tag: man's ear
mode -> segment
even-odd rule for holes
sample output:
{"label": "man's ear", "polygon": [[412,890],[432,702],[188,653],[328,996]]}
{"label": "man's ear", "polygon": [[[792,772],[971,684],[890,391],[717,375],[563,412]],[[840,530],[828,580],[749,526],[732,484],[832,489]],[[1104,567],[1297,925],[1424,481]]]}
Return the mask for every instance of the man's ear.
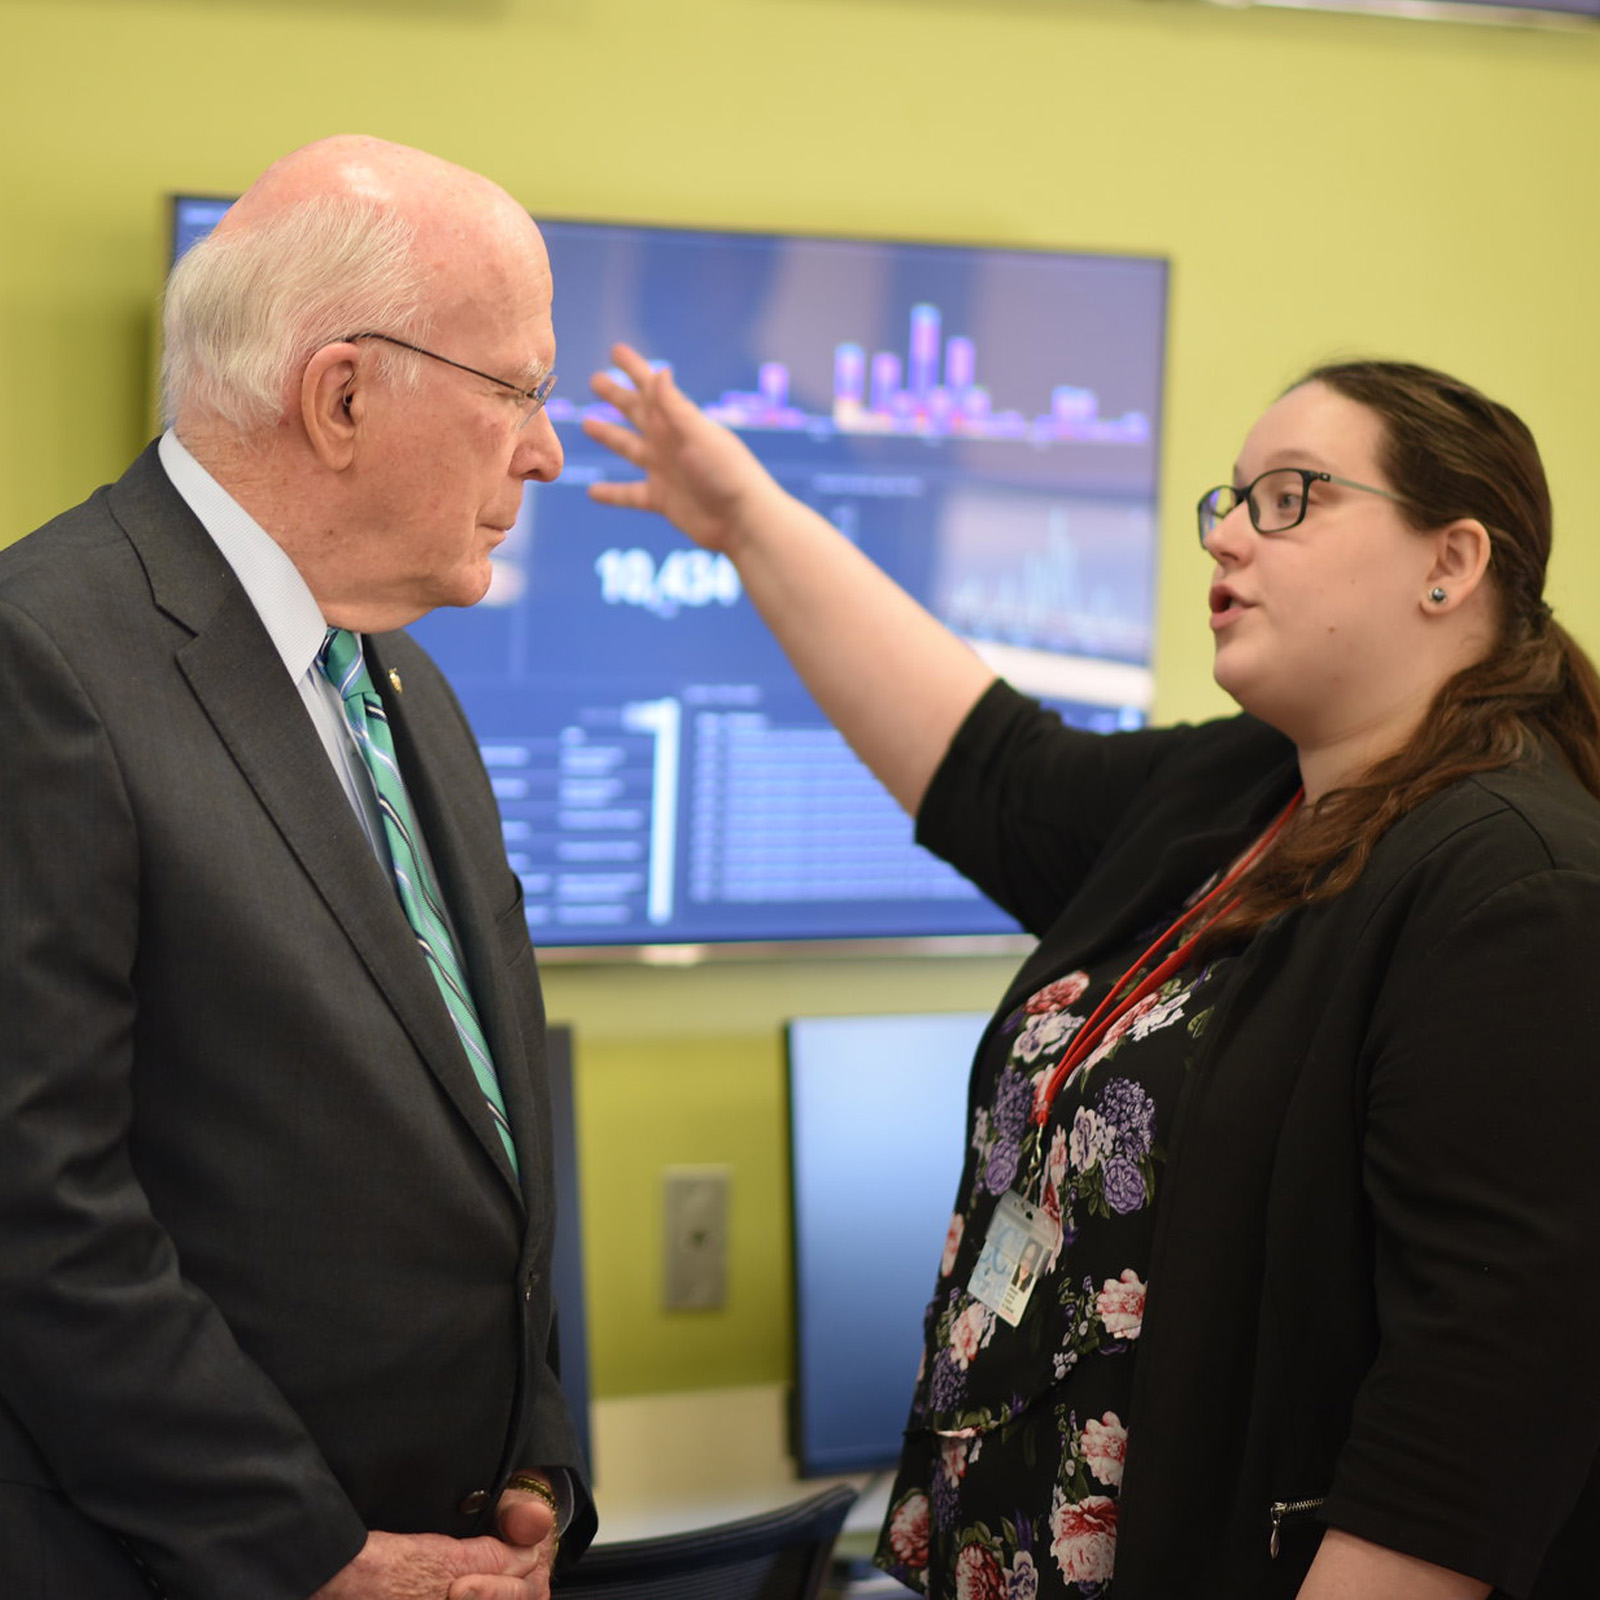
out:
{"label": "man's ear", "polygon": [[1477,519],[1465,518],[1451,523],[1433,533],[1435,557],[1428,575],[1428,591],[1424,609],[1435,614],[1454,610],[1471,597],[1481,585],[1489,565],[1492,549],[1490,536],[1485,526]]}
{"label": "man's ear", "polygon": [[313,354],[302,375],[300,387],[301,418],[310,447],[323,466],[335,472],[347,468],[354,456],[356,435],[364,408],[364,386],[361,382],[357,346],[348,343],[325,345]]}

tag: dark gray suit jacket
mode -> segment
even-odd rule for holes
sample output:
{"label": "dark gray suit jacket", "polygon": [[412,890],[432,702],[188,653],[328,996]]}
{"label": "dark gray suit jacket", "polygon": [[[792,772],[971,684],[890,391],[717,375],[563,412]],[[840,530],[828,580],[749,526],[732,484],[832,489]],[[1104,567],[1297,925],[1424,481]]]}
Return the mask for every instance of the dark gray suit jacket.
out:
{"label": "dark gray suit jacket", "polygon": [[[173,1600],[302,1600],[359,1549],[366,1528],[467,1534],[486,1527],[502,1476],[515,1464],[583,1467],[546,1353],[554,1337],[548,1266],[552,1218],[541,991],[494,801],[469,727],[433,663],[402,633],[368,640],[406,778],[450,904],[519,1150],[519,1185],[386,874],[372,854],[281,661],[232,571],[165,477],[152,446],[120,481],[0,554],[0,1592],[10,1600],[111,1600],[141,1592],[141,1563]],[[594,1518],[580,1484],[568,1551],[586,1543]]]}

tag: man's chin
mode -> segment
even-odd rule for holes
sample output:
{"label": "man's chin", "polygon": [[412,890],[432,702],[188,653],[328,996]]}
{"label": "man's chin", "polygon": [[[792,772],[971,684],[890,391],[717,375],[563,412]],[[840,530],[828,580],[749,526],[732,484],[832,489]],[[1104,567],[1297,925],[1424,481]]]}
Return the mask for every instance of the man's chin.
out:
{"label": "man's chin", "polygon": [[462,571],[447,585],[436,603],[439,608],[467,609],[477,605],[489,594],[494,573],[491,564],[486,557],[482,562]]}

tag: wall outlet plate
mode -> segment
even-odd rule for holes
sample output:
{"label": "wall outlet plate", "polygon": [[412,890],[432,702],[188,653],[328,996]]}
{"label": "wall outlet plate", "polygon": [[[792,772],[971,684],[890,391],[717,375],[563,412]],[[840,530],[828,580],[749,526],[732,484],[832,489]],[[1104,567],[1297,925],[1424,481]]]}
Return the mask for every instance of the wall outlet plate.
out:
{"label": "wall outlet plate", "polygon": [[663,1305],[664,1310],[719,1310],[726,1302],[728,1211],[731,1167],[719,1166],[676,1166],[663,1169],[664,1262]]}

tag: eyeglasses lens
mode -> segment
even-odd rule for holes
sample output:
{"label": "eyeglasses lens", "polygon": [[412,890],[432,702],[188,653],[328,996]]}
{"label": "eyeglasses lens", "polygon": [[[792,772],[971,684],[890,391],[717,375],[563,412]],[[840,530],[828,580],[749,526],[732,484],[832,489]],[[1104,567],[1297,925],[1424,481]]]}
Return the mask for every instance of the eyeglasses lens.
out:
{"label": "eyeglasses lens", "polygon": [[1249,490],[1251,519],[1258,531],[1266,533],[1285,531],[1295,526],[1304,518],[1306,507],[1306,481],[1297,469],[1279,469],[1263,474]]}
{"label": "eyeglasses lens", "polygon": [[1230,486],[1220,486],[1205,494],[1198,507],[1200,536],[1203,541],[1222,519],[1228,515],[1239,502],[1238,497]]}
{"label": "eyeglasses lens", "polygon": [[539,383],[536,389],[526,396],[526,403],[523,408],[518,428],[525,428],[546,405],[556,384],[556,375],[552,373]]}

